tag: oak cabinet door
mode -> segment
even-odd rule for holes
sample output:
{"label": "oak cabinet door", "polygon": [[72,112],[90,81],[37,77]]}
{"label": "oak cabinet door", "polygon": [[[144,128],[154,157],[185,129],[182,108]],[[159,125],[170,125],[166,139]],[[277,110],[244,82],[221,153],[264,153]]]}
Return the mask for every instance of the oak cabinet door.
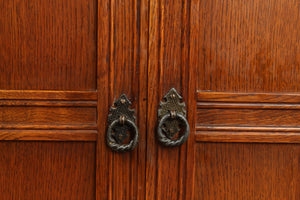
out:
{"label": "oak cabinet door", "polygon": [[92,0],[85,1],[61,0],[48,1],[28,0],[20,1],[16,0],[8,1],[2,0],[0,4],[0,119],[0,199],[6,200],[11,199],[95,199],[96,194],[95,190],[97,123],[97,83],[96,79],[97,55],[96,33],[97,29],[96,16],[97,11],[96,2]]}
{"label": "oak cabinet door", "polygon": [[[0,181],[0,199],[91,199],[104,200],[134,199],[149,200],[168,199],[191,200],[281,199],[300,200],[300,135],[299,106],[300,46],[299,3],[294,0],[247,1],[237,0],[180,1],[146,0],[57,0],[51,1],[39,0],[10,1],[0,0]],[[158,141],[158,110],[165,94],[174,87],[185,102],[190,131],[188,141],[176,147],[166,147]],[[110,125],[108,116],[114,103],[124,93],[132,103],[129,108],[134,109],[135,123],[138,128],[139,143],[131,152],[114,152],[107,144],[107,130]]]}
{"label": "oak cabinet door", "polygon": [[197,106],[195,117],[196,130],[193,148],[194,152],[193,199],[270,199],[275,200],[284,199],[295,200],[300,198],[300,175],[299,171],[300,147],[298,111],[300,84],[299,74],[300,68],[300,46],[299,4],[295,1],[216,1],[192,1],[191,10],[191,48],[194,52],[190,61],[192,65],[198,65],[196,75]]}
{"label": "oak cabinet door", "polygon": [[[100,66],[106,67],[107,77],[103,77],[103,82],[108,83],[108,88],[103,88],[103,97],[109,106],[122,93],[128,94],[137,113],[137,123],[140,130],[140,142],[136,149],[129,154],[109,154],[103,162],[111,172],[101,177],[110,184],[108,189],[103,189],[105,197],[112,199],[268,199],[299,199],[300,192],[299,187],[299,122],[298,118],[299,88],[299,47],[300,41],[299,28],[299,7],[296,1],[218,1],[214,0],[206,1],[121,1],[109,1],[106,8],[110,8],[110,13],[103,7],[100,17],[110,16],[101,22],[105,29],[101,29],[99,43],[102,47],[100,57]],[[158,142],[157,134],[159,102],[172,87],[179,92],[187,106],[187,116],[190,127],[190,136],[186,143],[179,147],[165,147]]]}

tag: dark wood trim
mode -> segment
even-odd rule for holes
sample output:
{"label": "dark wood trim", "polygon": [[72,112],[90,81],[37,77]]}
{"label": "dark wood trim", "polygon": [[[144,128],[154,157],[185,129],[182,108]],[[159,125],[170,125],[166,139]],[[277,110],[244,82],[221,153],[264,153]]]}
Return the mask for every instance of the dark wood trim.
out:
{"label": "dark wood trim", "polygon": [[76,100],[97,100],[97,92],[95,91],[70,91],[40,90],[0,90],[0,100],[69,100],[67,101]]}
{"label": "dark wood trim", "polygon": [[0,130],[0,141],[16,141],[14,140],[21,141],[96,141],[97,139],[97,131],[95,130]]}
{"label": "dark wood trim", "polygon": [[243,93],[221,92],[213,92],[201,91],[197,91],[197,101],[200,102],[237,102],[258,103],[300,103],[300,94],[298,93]]}
{"label": "dark wood trim", "polygon": [[247,142],[256,143],[300,143],[300,132],[288,132],[290,133],[284,132],[251,132],[239,131],[241,132],[235,131],[197,131],[195,136],[196,140],[196,142],[240,142],[249,143]]}

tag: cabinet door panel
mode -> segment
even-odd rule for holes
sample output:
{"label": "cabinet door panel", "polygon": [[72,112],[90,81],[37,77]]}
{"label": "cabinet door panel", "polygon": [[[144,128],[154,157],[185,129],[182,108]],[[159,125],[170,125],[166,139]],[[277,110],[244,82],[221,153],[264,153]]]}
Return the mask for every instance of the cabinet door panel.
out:
{"label": "cabinet door panel", "polygon": [[195,11],[192,15],[194,23],[198,23],[198,27],[190,27],[197,32],[198,58],[197,89],[202,91],[235,92],[298,92],[300,86],[299,82],[300,70],[300,35],[299,12],[299,2],[294,0],[265,1],[259,0],[250,1],[238,0],[230,1],[210,0],[208,1],[193,1],[192,7]]}
{"label": "cabinet door panel", "polygon": [[194,0],[191,4],[191,65],[196,67],[197,82],[196,87],[197,99],[195,137],[193,147],[195,154],[190,156],[194,164],[193,177],[194,188],[192,192],[195,199],[284,199],[295,200],[300,198],[299,183],[299,160],[300,156],[299,147],[300,138],[299,129],[300,123],[297,119],[298,111],[300,53],[299,15],[300,11],[297,1],[292,0],[286,1],[263,1],[259,0],[251,1],[236,0],[232,1],[221,1],[217,0],[203,1]]}
{"label": "cabinet door panel", "polygon": [[299,173],[299,162],[300,146],[297,144],[274,144],[226,143],[200,143],[195,144],[195,167],[196,171],[195,176],[195,199],[243,199],[247,200],[260,199],[270,199],[274,200],[287,199],[299,199],[299,182],[300,178]]}
{"label": "cabinet door panel", "polygon": [[46,90],[96,90],[96,25],[96,0],[80,1],[82,0],[48,1],[29,0],[21,1],[15,0],[9,1],[1,0],[0,6],[0,89],[28,89],[35,90],[39,89]]}
{"label": "cabinet door panel", "polygon": [[[97,105],[98,96],[97,91],[97,42],[97,0],[91,0],[84,1],[78,0],[44,0],[14,0],[10,1],[0,0],[0,199],[92,199],[96,199],[96,151],[98,110]],[[97,170],[105,170],[103,167]]]}
{"label": "cabinet door panel", "polygon": [[0,199],[22,199],[26,200],[37,199],[85,199],[90,200],[95,199],[95,142],[28,142],[2,141],[0,144],[0,185]]}

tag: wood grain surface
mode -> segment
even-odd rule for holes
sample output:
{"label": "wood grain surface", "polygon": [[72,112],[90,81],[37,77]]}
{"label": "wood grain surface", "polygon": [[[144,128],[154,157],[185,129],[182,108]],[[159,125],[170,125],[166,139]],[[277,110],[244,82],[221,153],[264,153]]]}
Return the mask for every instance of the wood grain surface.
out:
{"label": "wood grain surface", "polygon": [[232,125],[241,126],[291,126],[289,127],[296,126],[300,126],[299,114],[298,110],[283,110],[285,109],[280,110],[276,109],[277,110],[255,109],[230,109],[224,108],[222,109],[199,109],[197,116],[197,125],[227,125],[234,126]]}
{"label": "wood grain surface", "polygon": [[195,179],[195,199],[215,200],[218,199],[242,199],[246,200],[261,199],[280,200],[285,199],[292,200],[296,200],[300,198],[299,187],[300,189],[300,146],[295,144],[258,144],[236,143],[197,143],[195,148],[196,150],[195,166],[196,170]]}
{"label": "wood grain surface", "polygon": [[[233,142],[256,143],[288,143],[299,144],[300,142],[300,132],[288,132],[276,131],[276,129],[273,130],[268,132],[269,131],[258,132],[254,130],[242,131],[235,131],[235,127],[230,127],[231,130],[225,131],[220,130],[222,131],[215,130],[213,130],[217,128],[212,128],[205,131],[199,130],[195,133],[195,140],[199,142]],[[251,129],[251,127],[248,128]]]}
{"label": "wood grain surface", "polygon": [[197,67],[198,71],[197,76],[198,80],[197,89],[207,91],[248,92],[298,92],[300,88],[300,25],[299,21],[300,15],[299,1],[295,0],[256,0],[252,1],[238,0],[233,1],[227,0],[213,0],[207,1],[193,0],[193,9],[199,9],[191,16],[196,20],[197,37],[198,58]]}
{"label": "wood grain surface", "polygon": [[74,126],[79,128],[81,126],[85,127],[88,126],[96,127],[96,108],[86,107],[41,107],[19,106],[13,107],[0,107],[0,122],[0,128],[8,128],[13,127],[17,128],[22,127],[30,128],[30,124],[33,127],[38,128],[38,126],[46,126],[50,129],[54,127],[58,127],[61,125]]}
{"label": "wood grain surface", "polygon": [[171,148],[163,147],[157,140],[157,112],[159,104],[163,97],[171,88],[175,88],[184,98],[184,101],[187,102],[193,98],[193,89],[189,90],[189,85],[193,79],[189,74],[193,72],[193,68],[189,68],[189,25],[190,5],[190,1],[155,1],[151,0],[149,6],[150,9],[149,14],[149,46],[148,50],[149,54],[148,69],[148,102],[147,125],[148,134],[147,135],[147,143],[146,194],[146,199],[150,200],[161,199],[186,199],[187,193],[186,194],[187,180],[187,159],[186,155],[188,146],[184,145],[180,147]]}
{"label": "wood grain surface", "polygon": [[28,0],[23,1],[15,0],[9,1],[1,0],[0,6],[0,89],[18,89],[22,90],[27,89],[56,90],[96,90],[96,0],[78,1],[69,0],[63,1],[57,0],[53,1],[47,0],[46,1]]}
{"label": "wood grain surface", "polygon": [[295,92],[291,93],[285,93],[287,92],[282,93],[266,92],[227,92],[199,91],[198,89],[197,94],[197,101],[202,102],[220,102],[249,103],[300,103],[300,94]]}
{"label": "wood grain surface", "polygon": [[0,100],[0,106],[6,106],[10,107],[19,106],[25,107],[23,106],[42,107],[96,107],[97,105],[97,101],[51,101],[43,100],[45,101],[35,100]]}
{"label": "wood grain surface", "polygon": [[96,44],[97,22],[96,18],[97,8],[97,1],[91,0],[86,1],[72,0],[61,1],[14,0],[0,2],[0,120],[0,199],[22,199],[26,200],[41,199],[96,199],[96,167],[97,115],[97,94],[96,73],[97,65]]}
{"label": "wood grain surface", "polygon": [[297,117],[299,102],[300,38],[299,29],[300,9],[298,1],[294,0],[264,1],[260,0],[248,1],[240,0],[230,1],[212,0],[208,1],[192,0],[191,5],[190,25],[191,46],[190,57],[191,67],[195,67],[197,82],[196,90],[197,96],[197,123],[194,146],[195,152],[194,159],[190,165],[195,167],[191,183],[194,183],[193,191],[189,190],[193,199],[288,199],[294,200],[300,198],[299,159],[299,144],[290,144],[299,142],[299,124]]}
{"label": "wood grain surface", "polygon": [[298,94],[294,93],[247,93],[213,92],[197,92],[197,125],[196,140],[199,141],[224,142],[234,142],[285,143],[299,143],[300,139],[300,123],[297,119],[297,116],[299,108]]}
{"label": "wood grain surface", "polygon": [[0,90],[0,99],[3,100],[70,100],[68,101],[75,100],[97,100],[97,92],[93,91],[67,91],[47,90]]}
{"label": "wood grain surface", "polygon": [[[95,199],[99,200],[140,199],[144,200],[171,199],[185,200],[228,199],[279,199],[298,200],[300,196],[299,159],[300,128],[298,112],[300,107],[299,83],[300,61],[300,8],[297,0],[211,0],[207,1],[193,0],[189,1],[165,0],[92,0],[38,1],[0,0],[0,141],[0,176],[0,199]],[[170,148],[163,147],[157,140],[157,112],[161,99],[173,87],[183,96],[191,129],[188,141],[180,147]],[[114,153],[106,145],[107,118],[109,109],[121,94],[126,94],[132,103],[131,108],[135,109],[136,123],[139,129],[139,144],[132,152]]]}
{"label": "wood grain surface", "polygon": [[[146,127],[147,105],[147,70],[148,20],[148,2],[143,0],[135,0],[131,1],[123,0],[106,0],[104,1],[98,1],[98,64],[97,70],[98,76],[98,114],[98,126],[97,165],[96,188],[97,194],[96,199],[100,200],[105,199],[145,199],[145,180],[146,146],[146,135],[147,131]],[[108,112],[113,103],[121,94],[125,94],[132,103],[131,108],[135,109],[136,123],[139,130],[139,144],[132,152],[120,153],[114,153],[107,147],[105,138],[106,132]]]}
{"label": "wood grain surface", "polygon": [[6,142],[0,141],[0,199],[21,199],[25,200],[56,199],[76,199],[80,200],[84,199],[89,200],[95,199],[95,143],[91,142]]}
{"label": "wood grain surface", "polygon": [[[96,141],[97,139],[97,131],[95,130],[23,130],[25,129],[17,130],[16,129],[10,130],[4,129],[0,129],[0,140],[9,141]],[[48,126],[47,129],[49,129]]]}

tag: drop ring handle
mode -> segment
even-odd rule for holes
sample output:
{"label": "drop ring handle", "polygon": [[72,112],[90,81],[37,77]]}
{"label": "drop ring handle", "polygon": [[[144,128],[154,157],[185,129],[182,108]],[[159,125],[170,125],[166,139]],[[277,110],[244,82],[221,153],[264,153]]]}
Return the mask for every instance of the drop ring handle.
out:
{"label": "drop ring handle", "polygon": [[[137,127],[135,123],[134,109],[130,109],[129,107],[131,103],[125,94],[122,94],[114,103],[114,105],[110,108],[110,112],[108,116],[108,127],[106,137],[106,142],[109,147],[114,151],[119,152],[124,152],[133,150],[137,146],[139,138],[139,132]],[[124,144],[124,143],[129,136],[130,140]],[[128,134],[129,131],[132,134]]]}
{"label": "drop ring handle", "polygon": [[[169,114],[167,114],[163,116],[159,122],[158,129],[158,140],[165,146],[171,147],[175,146],[179,146],[186,142],[188,138],[190,130],[188,121],[186,119],[183,115],[176,113],[178,114],[172,114],[172,112]],[[173,119],[177,120],[183,124],[185,129],[184,134],[180,137],[178,139],[174,140],[169,139],[163,132],[162,127],[166,121],[171,120],[169,119]]]}
{"label": "drop ring handle", "polygon": [[[120,119],[114,120],[109,126],[107,132],[107,144],[113,151],[122,152],[130,151],[134,149],[138,143],[139,134],[138,133],[138,129],[134,122],[128,119],[123,116],[121,116]],[[119,126],[123,126],[126,125],[130,127],[134,133],[133,140],[132,138],[128,144],[120,144],[117,142],[116,141],[112,134],[112,130],[117,127]]]}

